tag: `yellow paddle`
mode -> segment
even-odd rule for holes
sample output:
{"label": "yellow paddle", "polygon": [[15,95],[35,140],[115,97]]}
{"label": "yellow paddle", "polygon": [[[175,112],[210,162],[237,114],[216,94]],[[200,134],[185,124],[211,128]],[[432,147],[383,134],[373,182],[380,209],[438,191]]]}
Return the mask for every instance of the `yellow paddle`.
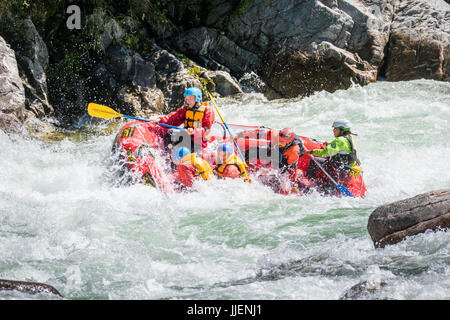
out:
{"label": "yellow paddle", "polygon": [[[207,90],[206,90],[215,108],[223,123],[226,128],[231,136],[232,134],[228,126],[222,116],[219,110],[211,93]],[[233,138],[233,141],[238,151],[242,161],[243,161],[244,165],[247,166],[245,159],[240,150],[236,141]],[[250,178],[248,181],[251,182]],[[244,173],[247,175],[247,172]]]}
{"label": "yellow paddle", "polygon": [[91,116],[106,119],[119,118],[123,116],[123,115],[110,108],[109,107],[94,103],[89,103],[88,106],[88,114]]}
{"label": "yellow paddle", "polygon": [[161,126],[172,128],[185,131],[185,129],[183,128],[178,127],[156,122],[153,120],[149,120],[135,117],[121,114],[109,107],[102,105],[94,103],[89,103],[88,106],[88,114],[93,117],[104,118],[102,119],[122,118],[120,117],[131,119],[148,122],[153,122]]}

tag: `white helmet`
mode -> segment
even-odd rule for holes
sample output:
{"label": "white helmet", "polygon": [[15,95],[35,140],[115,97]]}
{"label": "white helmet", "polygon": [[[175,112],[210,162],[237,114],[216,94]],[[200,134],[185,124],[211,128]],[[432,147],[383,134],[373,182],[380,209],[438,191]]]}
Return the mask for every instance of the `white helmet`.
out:
{"label": "white helmet", "polygon": [[332,128],[340,128],[346,131],[350,130],[350,128],[351,126],[349,121],[344,119],[340,120],[333,121]]}

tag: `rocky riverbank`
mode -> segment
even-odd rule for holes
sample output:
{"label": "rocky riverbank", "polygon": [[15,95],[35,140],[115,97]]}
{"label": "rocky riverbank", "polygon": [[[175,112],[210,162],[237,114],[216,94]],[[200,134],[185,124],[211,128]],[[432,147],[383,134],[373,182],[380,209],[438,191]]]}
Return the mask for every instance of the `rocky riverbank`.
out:
{"label": "rocky riverbank", "polygon": [[235,0],[197,1],[129,1],[103,1],[96,5],[80,3],[80,29],[68,29],[67,21],[72,15],[66,11],[71,2],[63,1],[50,5],[43,1],[26,2],[13,1],[0,3],[0,127],[4,132],[35,136],[62,128],[72,128],[80,125],[89,101],[107,105],[125,114],[145,117],[174,110],[182,104],[184,90],[191,85],[206,88],[218,97],[253,91],[262,92],[269,98],[306,96],[322,90],[332,91],[349,88],[353,83],[363,85],[382,79],[397,81],[422,78],[449,81],[450,67],[450,6],[445,0],[325,0],[319,1],[305,0],[239,1]]}

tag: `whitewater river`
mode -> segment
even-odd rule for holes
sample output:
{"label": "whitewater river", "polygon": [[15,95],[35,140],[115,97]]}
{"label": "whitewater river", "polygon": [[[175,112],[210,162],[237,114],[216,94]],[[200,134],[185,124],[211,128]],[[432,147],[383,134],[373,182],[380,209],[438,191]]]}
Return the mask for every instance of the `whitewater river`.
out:
{"label": "whitewater river", "polygon": [[[346,290],[362,281],[383,281],[389,284],[369,299],[450,299],[450,232],[427,232],[383,249],[375,249],[367,230],[368,217],[377,206],[430,191],[450,187],[450,83],[419,80],[408,82],[381,82],[331,93],[322,92],[308,98],[270,101],[259,94],[247,94],[243,97],[216,100],[225,120],[231,123],[271,126],[275,128],[292,127],[297,134],[328,142],[333,138],[331,124],[335,119],[346,118],[351,121],[368,191],[364,199],[323,197],[316,193],[301,197],[278,195],[259,183],[247,184],[236,181],[215,181],[197,184],[197,193],[164,195],[144,185],[113,186],[108,175],[107,162],[116,130],[106,130],[106,124],[100,124],[86,132],[68,133],[67,138],[57,142],[30,141],[11,138],[0,132],[0,279],[43,282],[53,286],[67,299],[330,299],[339,299]],[[49,294],[30,295],[14,291],[0,291],[0,299],[61,299]]]}

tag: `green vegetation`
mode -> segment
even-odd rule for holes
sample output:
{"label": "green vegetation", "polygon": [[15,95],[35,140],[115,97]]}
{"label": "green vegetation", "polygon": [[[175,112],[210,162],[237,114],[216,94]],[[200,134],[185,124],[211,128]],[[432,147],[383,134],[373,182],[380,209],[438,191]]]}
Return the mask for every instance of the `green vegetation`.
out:
{"label": "green vegetation", "polygon": [[213,80],[208,78],[202,77],[202,76],[205,71],[206,70],[196,65],[189,59],[183,55],[179,55],[178,57],[182,60],[189,74],[190,74],[197,78],[200,82],[202,86],[202,92],[203,96],[207,96],[206,91],[213,91],[213,89],[216,85]]}

